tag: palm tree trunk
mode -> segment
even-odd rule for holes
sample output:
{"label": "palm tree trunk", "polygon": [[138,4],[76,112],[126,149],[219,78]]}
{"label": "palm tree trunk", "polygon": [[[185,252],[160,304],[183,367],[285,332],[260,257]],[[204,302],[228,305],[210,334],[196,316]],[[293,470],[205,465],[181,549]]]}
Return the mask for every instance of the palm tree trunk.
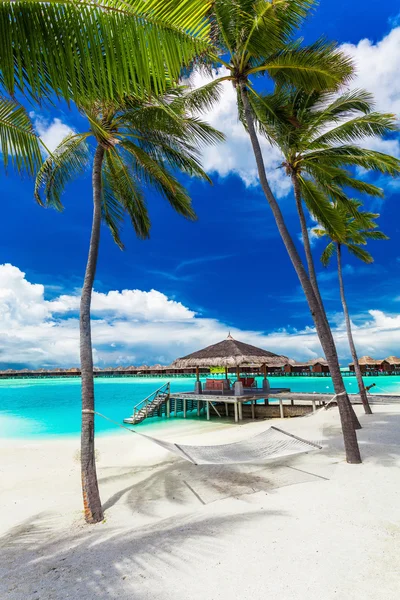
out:
{"label": "palm tree trunk", "polygon": [[88,523],[96,523],[103,520],[103,512],[100,498],[96,471],[95,456],[94,425],[94,409],[95,405],[94,392],[93,364],[91,330],[91,302],[93,285],[96,271],[100,237],[101,215],[101,172],[104,153],[104,148],[98,144],[94,158],[92,175],[93,195],[93,219],[89,251],[81,297],[80,310],[80,348],[82,395],[81,460],[82,489],[85,519]]}
{"label": "palm tree trunk", "polygon": [[341,420],[347,463],[361,463],[361,458],[357,438],[353,424],[351,406],[345,388],[340,369],[334,341],[329,327],[327,328],[324,319],[321,315],[321,308],[299,254],[287,228],[279,206],[270,188],[266,174],[261,149],[255,129],[252,111],[248,98],[245,84],[241,82],[241,94],[246,122],[256,161],[260,183],[272,212],[280,234],[299,279],[306,297],[330,370],[337,400]]}
{"label": "palm tree trunk", "polygon": [[[310,281],[315,295],[319,304],[322,318],[324,319],[326,328],[329,330],[331,337],[332,334],[329,322],[326,313],[324,304],[321,295],[317,278],[314,261],[312,254],[310,241],[303,207],[300,186],[297,176],[294,172],[292,175],[292,180],[297,210],[299,217],[307,264]],[[361,429],[361,426],[352,406],[350,402],[350,409],[352,416],[353,424],[356,429]]]}
{"label": "palm tree trunk", "polygon": [[341,300],[344,314],[349,345],[354,365],[355,372],[359,388],[359,391],[363,406],[366,414],[372,414],[372,412],[368,399],[362,376],[361,369],[358,361],[358,357],[353,337],[349,313],[345,296],[341,256],[341,245],[337,243],[337,255],[338,273],[340,292]]}
{"label": "palm tree trunk", "polygon": [[302,202],[300,187],[297,176],[294,172],[291,177],[292,179],[297,210],[299,217],[306,258],[310,281],[318,301],[325,316],[326,314],[324,306],[320,292],[316,274],[314,262],[312,254],[310,241],[304,212]]}

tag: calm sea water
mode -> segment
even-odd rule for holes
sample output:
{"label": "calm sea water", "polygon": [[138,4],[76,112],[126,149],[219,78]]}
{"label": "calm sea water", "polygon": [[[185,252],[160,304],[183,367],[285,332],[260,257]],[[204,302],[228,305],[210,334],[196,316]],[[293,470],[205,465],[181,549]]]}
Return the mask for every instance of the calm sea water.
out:
{"label": "calm sea water", "polygon": [[[50,380],[31,379],[19,380],[0,380],[0,437],[15,438],[33,438],[47,436],[79,435],[80,427],[80,379],[60,379]],[[131,415],[133,406],[169,380],[158,378],[138,379],[137,378],[99,378],[95,380],[96,410],[119,422]],[[274,378],[270,377],[271,387],[289,387],[292,391],[323,392],[333,392],[331,378],[307,377]],[[375,393],[392,393],[400,391],[400,377],[367,377],[367,384],[375,382],[379,387],[373,389]],[[171,383],[171,390],[175,392],[192,390],[194,386],[194,379],[186,378],[172,378]],[[116,427],[103,419],[96,417],[96,433],[113,432],[119,431]],[[358,391],[355,378],[346,376],[345,381],[348,391]],[[141,428],[156,427],[161,419],[153,418],[140,425]]]}

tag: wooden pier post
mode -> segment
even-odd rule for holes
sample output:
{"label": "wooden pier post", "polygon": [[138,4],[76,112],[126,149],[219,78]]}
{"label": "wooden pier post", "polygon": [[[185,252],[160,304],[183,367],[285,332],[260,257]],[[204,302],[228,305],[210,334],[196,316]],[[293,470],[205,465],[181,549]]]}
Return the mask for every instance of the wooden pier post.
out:
{"label": "wooden pier post", "polygon": [[251,408],[252,418],[254,421],[255,417],[255,402],[253,399],[251,402]]}
{"label": "wooden pier post", "polygon": [[197,415],[199,418],[200,414],[200,400],[197,400]]}
{"label": "wooden pier post", "polygon": [[183,400],[183,414],[184,418],[186,418],[187,406],[187,401],[185,397]]}
{"label": "wooden pier post", "polygon": [[234,402],[234,415],[235,423],[237,423],[239,419],[238,418],[238,403],[236,402]]}
{"label": "wooden pier post", "polygon": [[207,419],[209,422],[210,418],[210,402],[208,401],[206,401],[206,405]]}
{"label": "wooden pier post", "polygon": [[229,412],[228,403],[225,402],[225,413],[227,417],[229,416]]}
{"label": "wooden pier post", "polygon": [[283,401],[282,399],[279,400],[280,414],[280,418],[284,419],[284,414]]}
{"label": "wooden pier post", "polygon": [[168,419],[170,418],[171,400],[169,395],[166,404],[166,415]]}

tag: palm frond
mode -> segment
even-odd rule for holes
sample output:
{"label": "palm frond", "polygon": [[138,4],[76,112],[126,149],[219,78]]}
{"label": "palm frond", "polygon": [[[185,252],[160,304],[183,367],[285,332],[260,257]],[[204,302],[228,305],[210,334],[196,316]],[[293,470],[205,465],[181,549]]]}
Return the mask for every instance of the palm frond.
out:
{"label": "palm frond", "polygon": [[327,199],[325,194],[311,181],[302,177],[299,177],[300,188],[302,197],[308,209],[317,221],[317,222],[321,224],[333,239],[338,239],[340,240],[344,233],[344,224],[340,214],[336,211],[331,203]]}
{"label": "palm frond", "polygon": [[130,167],[134,169],[135,176],[145,184],[154,188],[168,201],[176,212],[189,219],[194,220],[197,218],[192,206],[190,197],[184,187],[168,170],[162,163],[154,159],[147,153],[138,146],[125,141],[120,145],[130,154],[132,162]]}
{"label": "palm frond", "polygon": [[124,247],[120,237],[120,233],[126,211],[136,234],[139,238],[144,239],[149,237],[151,224],[144,196],[139,184],[130,171],[129,166],[125,164],[117,149],[111,147],[105,154],[105,160],[102,171],[103,189],[102,214],[104,220],[112,233],[114,240],[122,250]]}
{"label": "palm frond", "polygon": [[350,253],[351,253],[357,258],[365,263],[369,264],[373,262],[374,262],[374,260],[371,254],[367,251],[354,244],[348,244],[347,247]]}
{"label": "palm frond", "polygon": [[42,158],[40,150],[40,141],[34,130],[32,123],[24,107],[13,100],[0,96],[0,149],[3,156],[3,162],[6,170],[9,163],[19,172],[26,171],[29,175],[33,175],[42,162]]}
{"label": "palm frond", "polygon": [[348,81],[352,74],[353,68],[351,59],[337,48],[337,44],[327,43],[322,39],[309,46],[305,47],[295,44],[286,47],[262,64],[249,70],[248,75],[266,72],[280,85],[293,85],[307,89],[335,89],[338,85]]}
{"label": "palm frond", "polygon": [[334,242],[332,241],[328,243],[321,256],[321,261],[324,266],[327,267],[330,261],[336,250],[336,246]]}
{"label": "palm frond", "polygon": [[38,203],[44,206],[51,206],[59,210],[63,208],[61,200],[65,187],[70,181],[84,173],[88,166],[90,157],[89,150],[86,141],[88,134],[74,134],[66,137],[52,154],[46,158],[37,174],[35,184],[34,195]]}
{"label": "palm frond", "polygon": [[394,176],[397,176],[400,172],[400,160],[394,157],[376,151],[364,149],[357,146],[349,145],[341,145],[341,146],[329,148],[308,153],[307,157],[307,161],[312,162],[318,162],[340,167],[349,165],[356,166]]}
{"label": "palm frond", "polygon": [[53,94],[77,101],[87,99],[110,99],[133,92],[140,95],[152,92],[159,93],[179,77],[182,65],[188,65],[196,55],[206,52],[210,47],[210,23],[207,17],[212,3],[206,0],[90,0],[84,3],[79,0],[17,0],[13,2],[0,0],[0,61],[1,85],[13,96],[16,90],[30,90],[33,95],[41,97]]}
{"label": "palm frond", "polygon": [[373,231],[365,231],[363,235],[366,239],[379,240],[386,240],[390,239],[387,235],[380,231],[375,230]]}
{"label": "palm frond", "polygon": [[370,136],[382,136],[386,135],[390,132],[397,130],[396,117],[394,114],[370,113],[345,122],[317,137],[309,144],[310,149],[321,147],[327,144],[345,144],[354,142]]}

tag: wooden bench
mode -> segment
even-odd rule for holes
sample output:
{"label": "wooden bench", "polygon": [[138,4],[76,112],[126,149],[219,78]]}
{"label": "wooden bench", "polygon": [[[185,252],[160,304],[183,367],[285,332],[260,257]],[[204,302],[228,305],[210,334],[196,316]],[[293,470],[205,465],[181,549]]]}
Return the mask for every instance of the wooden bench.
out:
{"label": "wooden bench", "polygon": [[225,379],[206,379],[204,390],[205,391],[219,391],[223,393],[230,390],[230,384],[229,380]]}

